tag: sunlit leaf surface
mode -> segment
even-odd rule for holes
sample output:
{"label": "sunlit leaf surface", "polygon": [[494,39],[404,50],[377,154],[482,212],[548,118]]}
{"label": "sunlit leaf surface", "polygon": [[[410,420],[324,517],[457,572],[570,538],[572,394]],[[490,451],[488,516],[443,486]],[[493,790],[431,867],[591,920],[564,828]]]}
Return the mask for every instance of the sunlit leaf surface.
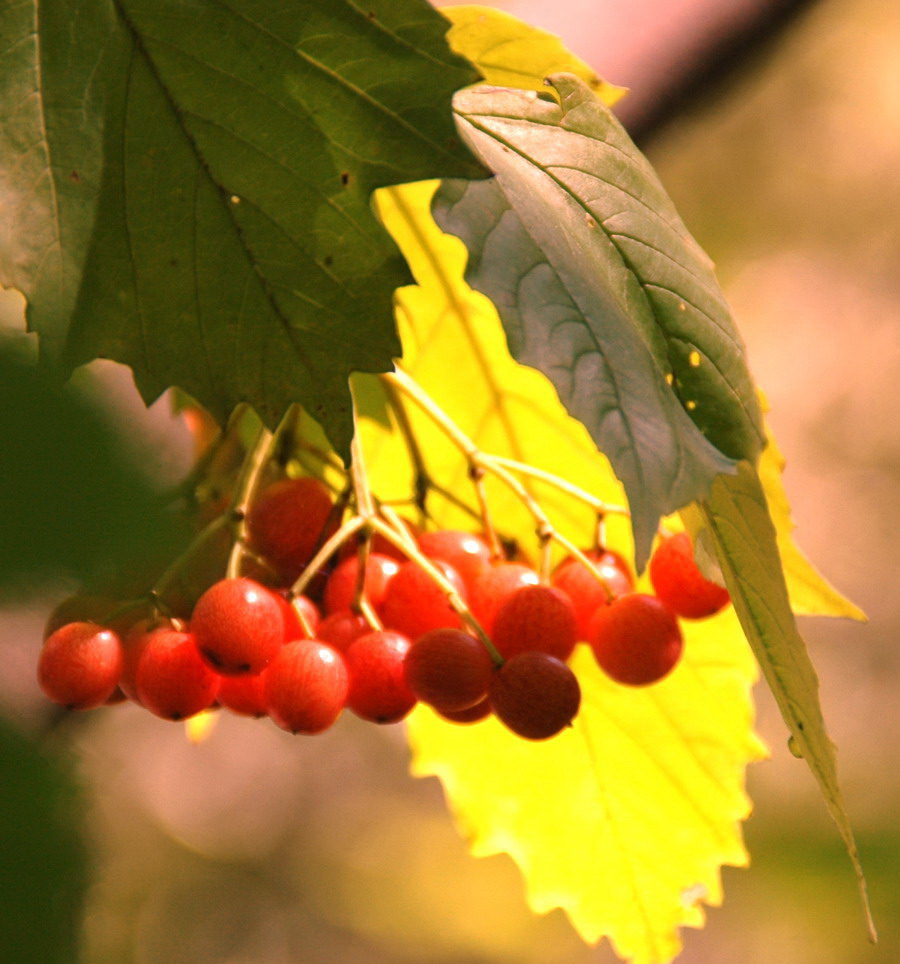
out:
{"label": "sunlit leaf surface", "polygon": [[[687,658],[671,678],[658,686],[634,691],[604,679],[584,647],[574,662],[584,689],[584,705],[573,729],[541,745],[519,740],[493,720],[467,728],[444,723],[423,708],[409,722],[415,773],[439,775],[460,826],[478,854],[509,852],[524,873],[530,904],[539,912],[562,906],[586,941],[609,936],[620,954],[643,962],[668,961],[678,952],[678,927],[702,924],[702,904],[721,901],[719,866],[747,862],[738,823],[750,810],[743,788],[745,764],[763,753],[752,731],[750,688],[756,669],[732,612],[688,628]],[[398,316],[405,349],[403,365],[485,450],[522,459],[568,478],[609,501],[621,500],[621,489],[582,425],[567,415],[549,381],[535,371],[516,364],[507,353],[501,323],[489,302],[462,283],[465,253],[460,241],[439,232],[427,212],[434,185],[417,185],[378,193],[379,210],[409,260],[419,285],[398,292]],[[401,440],[374,422],[365,423],[372,484],[389,495],[409,495],[408,457]],[[437,432],[412,412],[429,471],[463,498],[471,494],[463,463]],[[591,544],[593,512],[535,482],[531,488],[562,530],[583,545]],[[504,493],[490,489],[498,527],[534,553],[533,521]],[[472,527],[472,520],[435,493],[428,506],[442,524]],[[630,552],[627,521],[610,522],[608,542]]]}
{"label": "sunlit leaf surface", "polygon": [[590,66],[567,50],[559,37],[524,22],[504,11],[477,5],[462,5],[444,8],[441,12],[454,24],[447,36],[449,46],[475,64],[488,84],[540,91],[545,90],[545,77],[561,72],[572,73],[581,78],[603,102],[611,106],[626,93],[626,89],[602,80]]}

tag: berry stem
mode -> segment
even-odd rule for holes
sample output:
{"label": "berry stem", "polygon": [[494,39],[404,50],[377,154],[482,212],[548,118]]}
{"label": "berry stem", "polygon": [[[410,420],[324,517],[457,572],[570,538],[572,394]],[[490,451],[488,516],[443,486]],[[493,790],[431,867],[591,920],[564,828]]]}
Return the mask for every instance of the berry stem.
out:
{"label": "berry stem", "polygon": [[560,477],[541,469],[523,462],[497,455],[488,455],[487,458],[496,464],[512,471],[544,482],[566,493],[596,510],[601,521],[603,516],[607,514],[617,514],[626,517],[630,517],[630,513],[627,508],[615,504],[607,503],[592,495],[585,490]]}
{"label": "berry stem", "polygon": [[291,593],[288,602],[295,614],[306,639],[315,639],[315,634],[302,607],[295,605],[296,596]]}
{"label": "berry stem", "polygon": [[470,459],[469,477],[474,486],[481,515],[482,527],[491,552],[491,556],[494,561],[502,560],[505,555],[492,520],[484,482],[485,469]]}
{"label": "berry stem", "polygon": [[[603,587],[609,601],[615,597],[612,589],[587,556],[570,541],[555,529],[546,514],[521,481],[512,474],[507,465],[511,461],[481,452],[477,446],[427,394],[410,376],[398,369],[393,373],[382,374],[381,378],[393,384],[416,404],[447,436],[457,447],[471,466],[491,473],[513,491],[536,521],[539,541],[554,540],[586,566]],[[522,474],[540,473],[537,477],[557,485],[572,494],[583,492],[561,479],[517,462],[516,469],[524,467],[530,470]],[[617,507],[608,506],[586,493],[588,503],[599,509],[610,511]]]}
{"label": "berry stem", "polygon": [[453,609],[468,625],[486,648],[496,666],[503,666],[504,660],[481,625],[458,594],[453,586],[440,571],[409,539],[396,533],[393,528],[380,518],[374,516],[367,521],[369,526],[398,548],[439,586]]}
{"label": "berry stem", "polygon": [[419,511],[422,523],[428,517],[427,508],[427,496],[433,484],[425,462],[424,455],[412,428],[408,413],[396,387],[389,381],[383,379],[382,383],[399,430],[405,442],[414,471],[414,484],[413,501]]}
{"label": "berry stem", "polygon": [[427,468],[422,450],[415,435],[402,395],[395,384],[387,379],[381,379],[401,433],[407,446],[415,475],[412,502],[419,509],[423,522],[431,518],[426,502],[429,493],[434,492],[476,520],[483,521],[483,514],[468,504],[455,493],[435,480]]}
{"label": "berry stem", "polygon": [[356,515],[341,526],[322,546],[307,565],[303,572],[288,591],[287,598],[291,601],[296,597],[301,595],[320,569],[340,547],[366,525],[366,521],[362,516]]}
{"label": "berry stem", "polygon": [[248,451],[241,469],[228,515],[233,527],[233,542],[226,569],[226,579],[239,578],[247,535],[247,513],[263,471],[274,449],[274,434],[261,426],[254,447]]}
{"label": "berry stem", "polygon": [[477,458],[480,454],[476,445],[423,390],[409,375],[398,368],[392,373],[385,373],[380,376],[382,380],[395,387],[418,406],[433,422],[441,428],[453,444],[457,447],[470,463],[477,464]]}

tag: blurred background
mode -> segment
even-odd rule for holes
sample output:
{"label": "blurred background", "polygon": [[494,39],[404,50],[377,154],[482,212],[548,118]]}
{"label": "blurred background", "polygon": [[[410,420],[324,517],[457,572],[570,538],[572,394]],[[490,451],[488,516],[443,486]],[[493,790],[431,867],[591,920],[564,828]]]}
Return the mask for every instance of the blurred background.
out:
{"label": "blurred background", "polygon": [[[747,775],[756,811],[745,827],[752,867],[724,870],[726,900],[701,931],[685,931],[684,964],[887,964],[900,960],[900,712],[900,598],[895,505],[900,489],[900,13],[896,0],[821,0],[805,3],[702,0],[524,0],[493,4],[558,34],[605,78],[633,89],[619,110],[657,168],[689,227],[716,262],[749,349],[750,365],[772,404],[771,425],[789,461],[786,479],[801,544],[823,572],[870,615],[869,625],[806,619],[801,627],[819,671],[826,716],[838,748],[845,801],[857,833],[882,943],[867,945],[849,863],[806,768],[787,752],[785,730],[767,692],[758,686],[759,728],[773,755]],[[37,578],[0,597],[0,745],[11,764],[0,785],[0,933],[30,933],[29,944],[0,946],[0,962],[50,961],[40,942],[58,926],[74,933],[70,959],[95,964],[331,964],[335,962],[483,964],[605,964],[615,959],[607,947],[585,948],[558,911],[539,919],[526,910],[518,872],[507,858],[471,859],[449,821],[437,781],[411,781],[401,727],[376,728],[349,717],[317,740],[297,740],[267,724],[223,715],[213,739],[198,747],[187,743],[181,730],[130,706],[53,721],[33,679],[45,615],[73,586]],[[115,506],[118,492],[138,492],[152,506],[153,490],[176,479],[190,462],[190,442],[162,400],[147,414],[121,369],[96,363],[58,398],[43,384],[19,388],[50,404],[49,418],[71,418],[66,437],[103,430],[118,468],[97,479],[74,453],[65,471],[29,452],[31,514],[0,505],[3,552],[20,551],[46,537],[49,517],[66,554],[103,553],[91,524],[68,540],[59,532],[103,492]],[[30,890],[32,878],[77,880],[79,872],[89,880],[83,915],[68,921],[52,917],[54,895]],[[23,412],[4,399],[4,471],[24,472],[27,457],[8,438],[29,436]],[[31,340],[14,332],[20,303],[6,293],[2,348],[28,355]],[[69,488],[69,516],[50,509],[41,482],[57,471]],[[161,552],[179,533],[150,532],[126,514],[118,524]],[[71,833],[83,816],[86,840]]]}

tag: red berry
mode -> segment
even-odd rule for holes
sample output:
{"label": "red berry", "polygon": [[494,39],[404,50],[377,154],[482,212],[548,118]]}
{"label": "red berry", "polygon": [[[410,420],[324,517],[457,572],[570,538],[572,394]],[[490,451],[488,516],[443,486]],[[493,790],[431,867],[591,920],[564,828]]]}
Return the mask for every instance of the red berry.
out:
{"label": "red berry", "polygon": [[681,656],[683,648],[682,635],[675,615],[655,596],[640,594],[628,594],[617,599],[610,605],[598,609],[592,622],[589,640],[598,663],[605,673],[618,682],[634,686],[649,685],[662,679],[674,668]]}
{"label": "red berry", "polygon": [[450,565],[459,575],[469,592],[476,578],[491,566],[491,551],[484,539],[477,535],[462,531],[450,530],[423,533],[419,538],[419,547],[423,554],[432,559],[442,560]]}
{"label": "red berry", "polygon": [[[141,703],[137,693],[135,674],[139,661],[151,633],[155,629],[160,628],[160,624],[157,620],[143,619],[134,625],[123,640],[123,647],[124,657],[122,674],[119,684],[126,696],[136,703]],[[173,628],[167,624],[161,624],[168,628]]]}
{"label": "red berry", "polygon": [[320,640],[299,640],[283,646],[265,673],[265,694],[268,713],[279,727],[294,733],[318,733],[330,727],[340,715],[346,702],[349,680],[346,665],[340,653]]}
{"label": "red berry", "polygon": [[278,603],[281,610],[284,624],[284,641],[289,642],[297,639],[308,638],[297,611],[299,609],[305,618],[311,631],[315,635],[321,618],[318,608],[314,602],[304,595],[296,596],[292,605],[281,591],[271,590],[272,594]]}
{"label": "red berry", "polygon": [[483,644],[470,634],[451,628],[431,630],[416,640],[405,659],[405,672],[408,685],[417,698],[443,712],[455,712],[467,709],[482,701],[487,693],[493,670],[493,662]]}
{"label": "red berry", "polygon": [[[381,609],[385,624],[412,639],[432,630],[445,627],[457,627],[461,625],[460,618],[451,606],[445,593],[417,563],[411,561],[402,565],[388,586]],[[434,566],[439,569],[461,598],[465,598],[465,590],[461,579],[453,568],[440,560],[434,560]]]}
{"label": "red berry", "polygon": [[473,706],[461,711],[456,711],[436,710],[440,716],[448,721],[460,724],[468,724],[478,722],[490,716],[492,711],[490,701],[486,698]]}
{"label": "red berry", "polygon": [[300,574],[322,538],[333,507],[332,497],[322,482],[311,478],[278,481],[263,491],[251,509],[247,519],[250,545],[261,555],[272,562],[289,582],[293,582]]}
{"label": "red berry", "polygon": [[506,598],[497,611],[494,621],[491,637],[494,644],[504,658],[509,658],[520,652],[533,651],[545,652],[563,661],[567,660],[574,649],[577,639],[575,613],[571,602],[565,594],[558,589],[543,585],[529,585],[518,589]]}
{"label": "red berry", "polygon": [[[325,588],[324,599],[324,607],[329,614],[350,609],[353,603],[359,571],[359,556],[352,556],[339,563],[329,578]],[[396,559],[376,553],[370,553],[366,561],[365,594],[370,604],[377,609],[381,606],[390,583],[400,568],[400,564]]]}
{"label": "red berry", "polygon": [[688,532],[681,532],[662,541],[652,556],[649,566],[649,574],[656,595],[678,616],[695,619],[712,615],[726,606],[730,600],[728,590],[708,580],[703,576],[695,562],[691,540]]}
{"label": "red berry", "polygon": [[235,713],[259,718],[267,715],[267,707],[265,693],[265,677],[267,670],[259,674],[249,676],[233,677],[221,677],[217,699],[220,704]]}
{"label": "red berry", "polygon": [[[569,556],[556,569],[551,578],[552,585],[566,593],[571,600],[575,611],[579,640],[587,640],[591,620],[596,610],[609,602],[608,595],[604,587],[579,559]],[[615,597],[634,591],[634,581],[627,564],[622,556],[609,550],[593,550],[586,553]]]}
{"label": "red berry", "polygon": [[378,723],[394,723],[405,717],[415,705],[417,699],[407,684],[404,673],[404,658],[412,644],[407,637],[392,631],[371,632],[360,637],[350,645],[345,655],[350,679],[347,706],[361,718]]}
{"label": "red berry", "polygon": [[145,637],[134,674],[135,689],[141,704],[156,715],[169,720],[182,720],[208,708],[216,698],[220,680],[200,657],[192,634],[162,627],[150,631]]}
{"label": "red berry", "polygon": [[319,624],[317,637],[341,652],[345,652],[353,642],[361,636],[371,632],[371,626],[363,616],[350,610],[343,610],[329,615]]}
{"label": "red berry", "polygon": [[198,600],[191,619],[191,631],[203,657],[215,671],[223,675],[256,674],[265,668],[284,643],[285,631],[281,606],[270,591],[253,580],[238,578],[222,580],[209,588]]}
{"label": "red berry", "polygon": [[499,563],[484,572],[474,581],[469,600],[470,609],[483,628],[491,635],[496,612],[505,599],[518,589],[528,585],[536,585],[540,582],[537,573],[529,567],[519,563]]}
{"label": "red berry", "polygon": [[75,709],[90,709],[104,704],[117,688],[122,673],[123,657],[121,642],[115,633],[96,624],[87,622],[73,622],[62,626],[48,637],[40,654],[38,665],[38,681],[45,695],[54,702]]}
{"label": "red berry", "polygon": [[511,731],[527,739],[542,740],[553,736],[569,725],[577,714],[580,704],[580,686],[572,670],[563,662],[548,654],[534,651],[518,653],[496,671],[491,682],[489,698],[494,713]]}

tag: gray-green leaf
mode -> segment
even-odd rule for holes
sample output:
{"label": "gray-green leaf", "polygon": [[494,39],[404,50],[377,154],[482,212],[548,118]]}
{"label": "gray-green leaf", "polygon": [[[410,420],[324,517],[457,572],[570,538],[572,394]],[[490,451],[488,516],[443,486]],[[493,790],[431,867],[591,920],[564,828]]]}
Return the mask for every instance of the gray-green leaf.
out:
{"label": "gray-green leaf", "polygon": [[491,183],[445,183],[434,204],[440,226],[464,239],[471,255],[466,279],[496,303],[515,358],[544,372],[554,383],[567,410],[584,423],[626,487],[633,516],[638,566],[643,566],[659,517],[704,496],[716,474],[733,471],[735,459],[755,459],[762,445],[761,419],[742,345],[708,260],[690,236],[654,173],[609,111],[580,80],[568,74],[551,78],[563,104],[523,91],[483,87],[459,93],[453,102],[462,136],[496,177]]}
{"label": "gray-green leaf", "polygon": [[0,68],[0,100],[8,117],[0,141],[7,214],[0,242],[0,282],[20,288],[29,300],[29,325],[41,335],[43,357],[67,368],[101,355],[130,364],[147,399],[176,383],[222,418],[239,401],[250,401],[271,424],[292,401],[300,401],[323,422],[336,446],[346,448],[352,428],[347,377],[351,370],[386,371],[399,350],[392,314],[392,290],[409,280],[406,267],[372,212],[368,196],[376,186],[442,175],[479,177],[480,168],[459,143],[449,111],[451,91],[478,79],[471,67],[450,52],[443,38],[448,25],[424,0],[374,0],[362,7],[348,0],[48,0],[29,0],[0,10],[0,32],[7,46]]}

